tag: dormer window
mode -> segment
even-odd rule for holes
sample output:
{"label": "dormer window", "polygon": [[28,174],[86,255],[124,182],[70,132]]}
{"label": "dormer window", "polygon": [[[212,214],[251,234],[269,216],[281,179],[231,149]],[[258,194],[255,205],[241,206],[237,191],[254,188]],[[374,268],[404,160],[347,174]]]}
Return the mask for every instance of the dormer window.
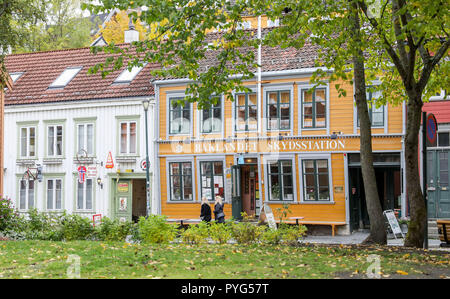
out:
{"label": "dormer window", "polygon": [[115,83],[130,83],[138,74],[146,65],[146,63],[141,66],[134,66],[131,70],[131,71],[127,68],[118,76],[114,82]]}
{"label": "dormer window", "polygon": [[64,88],[78,73],[82,68],[83,67],[67,67],[60,75],[49,87],[50,88]]}

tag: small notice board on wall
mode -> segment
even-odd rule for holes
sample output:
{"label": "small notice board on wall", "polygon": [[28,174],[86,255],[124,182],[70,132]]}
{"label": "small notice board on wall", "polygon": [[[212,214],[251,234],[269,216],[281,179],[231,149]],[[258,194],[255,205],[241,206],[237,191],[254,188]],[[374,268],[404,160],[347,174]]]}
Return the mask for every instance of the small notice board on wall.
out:
{"label": "small notice board on wall", "polygon": [[383,213],[387,220],[390,227],[395,238],[397,238],[397,234],[401,235],[403,239],[404,237],[404,235],[401,229],[394,212],[393,210],[387,210],[383,212]]}

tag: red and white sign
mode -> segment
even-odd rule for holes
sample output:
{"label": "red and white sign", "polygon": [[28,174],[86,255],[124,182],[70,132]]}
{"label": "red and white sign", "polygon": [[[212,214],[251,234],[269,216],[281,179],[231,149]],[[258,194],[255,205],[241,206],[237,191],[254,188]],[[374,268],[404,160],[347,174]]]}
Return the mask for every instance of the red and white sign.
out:
{"label": "red and white sign", "polygon": [[106,162],[106,166],[104,166],[108,169],[110,169],[114,168],[114,164],[111,152],[111,150],[108,155],[107,161]]}
{"label": "red and white sign", "polygon": [[95,227],[96,225],[100,225],[102,220],[102,215],[100,214],[96,214],[94,215],[93,216],[93,226]]}
{"label": "red and white sign", "polygon": [[140,162],[140,166],[142,170],[146,170],[147,166],[146,159],[144,159]]}
{"label": "red and white sign", "polygon": [[90,178],[96,178],[97,176],[98,171],[97,170],[97,166],[88,166],[87,169],[87,177]]}
{"label": "red and white sign", "polygon": [[77,170],[78,170],[78,180],[80,184],[83,184],[84,183],[86,179],[86,175],[87,171],[85,166],[79,166]]}

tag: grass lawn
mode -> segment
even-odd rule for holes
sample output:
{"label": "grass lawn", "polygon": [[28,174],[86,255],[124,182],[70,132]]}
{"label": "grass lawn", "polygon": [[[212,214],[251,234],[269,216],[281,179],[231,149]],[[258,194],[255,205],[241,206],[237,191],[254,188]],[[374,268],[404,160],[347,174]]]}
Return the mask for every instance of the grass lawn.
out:
{"label": "grass lawn", "polygon": [[110,243],[91,241],[55,242],[45,241],[0,241],[0,278],[68,278],[67,274],[71,264],[67,258],[74,254],[80,258],[80,278],[205,278],[212,279],[233,278],[237,279],[244,278],[254,279],[267,278],[273,279],[286,278],[294,279],[305,278],[366,278],[372,263],[368,258],[371,254],[379,257],[381,278],[450,278],[450,253],[442,251],[428,251],[390,247],[334,246],[301,246],[295,247],[283,245],[275,246],[219,244],[188,245],[184,244],[146,245],[130,244],[122,242]]}

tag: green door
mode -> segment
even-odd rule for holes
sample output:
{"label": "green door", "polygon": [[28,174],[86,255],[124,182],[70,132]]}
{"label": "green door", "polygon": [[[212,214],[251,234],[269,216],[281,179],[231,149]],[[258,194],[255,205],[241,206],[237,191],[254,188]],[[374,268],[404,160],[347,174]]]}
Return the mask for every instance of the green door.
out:
{"label": "green door", "polygon": [[115,218],[121,221],[132,221],[132,181],[128,179],[121,179],[115,182],[115,193],[114,202]]}
{"label": "green door", "polygon": [[238,165],[233,165],[231,168],[232,190],[232,217],[235,219],[239,220],[243,217],[241,216],[242,208],[241,191],[241,187],[240,182],[241,184],[240,175],[240,166]]}
{"label": "green door", "polygon": [[450,218],[450,179],[449,175],[450,163],[450,153],[447,149],[446,151],[428,151],[427,156],[427,189],[428,211],[428,218]]}

